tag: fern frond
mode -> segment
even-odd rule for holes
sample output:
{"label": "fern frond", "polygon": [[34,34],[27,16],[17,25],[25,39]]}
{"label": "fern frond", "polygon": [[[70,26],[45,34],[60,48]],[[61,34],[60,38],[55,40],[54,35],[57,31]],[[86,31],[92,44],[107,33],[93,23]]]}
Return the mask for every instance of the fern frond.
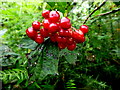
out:
{"label": "fern frond", "polygon": [[10,83],[17,82],[17,84],[19,84],[23,81],[28,79],[28,73],[26,69],[10,69],[8,70],[0,71],[0,78],[3,82],[5,84]]}

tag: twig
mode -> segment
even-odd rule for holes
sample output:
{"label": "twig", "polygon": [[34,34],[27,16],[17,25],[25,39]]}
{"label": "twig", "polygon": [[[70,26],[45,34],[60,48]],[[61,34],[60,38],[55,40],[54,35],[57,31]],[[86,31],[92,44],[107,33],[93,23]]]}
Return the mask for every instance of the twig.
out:
{"label": "twig", "polygon": [[105,4],[107,0],[106,0],[100,4],[100,6],[95,8],[88,16],[83,23],[84,25],[86,23],[89,18],[90,16],[91,18],[91,15],[99,9]]}
{"label": "twig", "polygon": [[116,60],[112,60],[115,62],[119,65],[120,65],[120,63]]}
{"label": "twig", "polygon": [[93,19],[98,16],[104,16],[109,14],[114,13],[118,11],[120,11],[120,8],[119,8],[115,10],[114,10],[104,13],[97,15],[92,18],[89,19]]}

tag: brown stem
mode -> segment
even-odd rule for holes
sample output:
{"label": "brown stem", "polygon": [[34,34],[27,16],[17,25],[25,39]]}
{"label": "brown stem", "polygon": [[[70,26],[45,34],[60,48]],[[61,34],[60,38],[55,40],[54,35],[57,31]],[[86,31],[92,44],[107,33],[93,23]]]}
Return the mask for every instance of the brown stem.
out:
{"label": "brown stem", "polygon": [[107,0],[106,0],[102,2],[99,7],[96,7],[88,16],[83,23],[84,25],[86,23],[89,18],[90,16],[91,18],[91,15],[99,9],[105,4]]}
{"label": "brown stem", "polygon": [[120,63],[116,60],[112,60],[115,62],[119,65],[120,65]]}
{"label": "brown stem", "polygon": [[89,19],[93,19],[98,16],[104,16],[109,14],[114,13],[118,11],[120,11],[120,8],[113,10],[108,12],[97,15],[92,18]]}

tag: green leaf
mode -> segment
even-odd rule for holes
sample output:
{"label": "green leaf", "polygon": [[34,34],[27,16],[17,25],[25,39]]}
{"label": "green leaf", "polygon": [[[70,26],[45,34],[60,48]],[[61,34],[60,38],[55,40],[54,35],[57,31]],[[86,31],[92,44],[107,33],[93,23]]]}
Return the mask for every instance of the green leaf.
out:
{"label": "green leaf", "polygon": [[51,8],[55,6],[55,2],[47,2],[47,5],[48,3],[51,7]]}
{"label": "green leaf", "polygon": [[71,64],[75,64],[76,60],[77,62],[77,58],[78,52],[76,51],[70,51],[66,49],[62,50],[61,49],[60,56],[64,56],[66,58],[67,62]]}
{"label": "green leaf", "polygon": [[[36,58],[35,58],[31,60],[36,62],[32,62],[34,63],[32,64],[30,65],[34,65],[33,64],[36,63],[36,67],[35,65],[34,68],[30,68],[30,73],[34,75],[29,79],[32,80],[37,80],[35,79],[39,80],[39,81],[44,79],[47,75],[52,74],[53,75],[58,73],[58,60],[59,62],[58,58],[59,54],[57,53],[59,53],[58,46],[57,48],[56,44],[52,43],[52,42],[47,40],[45,43],[45,45],[41,52],[36,53]],[[38,48],[38,49],[39,50],[41,47]],[[34,57],[33,55],[32,57]]]}

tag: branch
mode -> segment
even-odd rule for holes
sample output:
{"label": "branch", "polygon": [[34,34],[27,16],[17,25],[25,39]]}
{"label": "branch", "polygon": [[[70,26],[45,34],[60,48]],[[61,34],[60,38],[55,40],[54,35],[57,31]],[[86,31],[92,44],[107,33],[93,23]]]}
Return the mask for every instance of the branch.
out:
{"label": "branch", "polygon": [[100,4],[100,6],[95,8],[88,16],[83,23],[84,25],[86,23],[89,18],[90,16],[91,18],[91,15],[99,9],[105,4],[107,0],[106,0]]}
{"label": "branch", "polygon": [[116,60],[112,60],[115,62],[119,65],[120,65],[120,63]]}
{"label": "branch", "polygon": [[93,19],[98,16],[104,16],[109,14],[114,13],[118,11],[120,11],[120,8],[119,8],[115,10],[114,10],[104,13],[97,15],[92,18],[89,19]]}

